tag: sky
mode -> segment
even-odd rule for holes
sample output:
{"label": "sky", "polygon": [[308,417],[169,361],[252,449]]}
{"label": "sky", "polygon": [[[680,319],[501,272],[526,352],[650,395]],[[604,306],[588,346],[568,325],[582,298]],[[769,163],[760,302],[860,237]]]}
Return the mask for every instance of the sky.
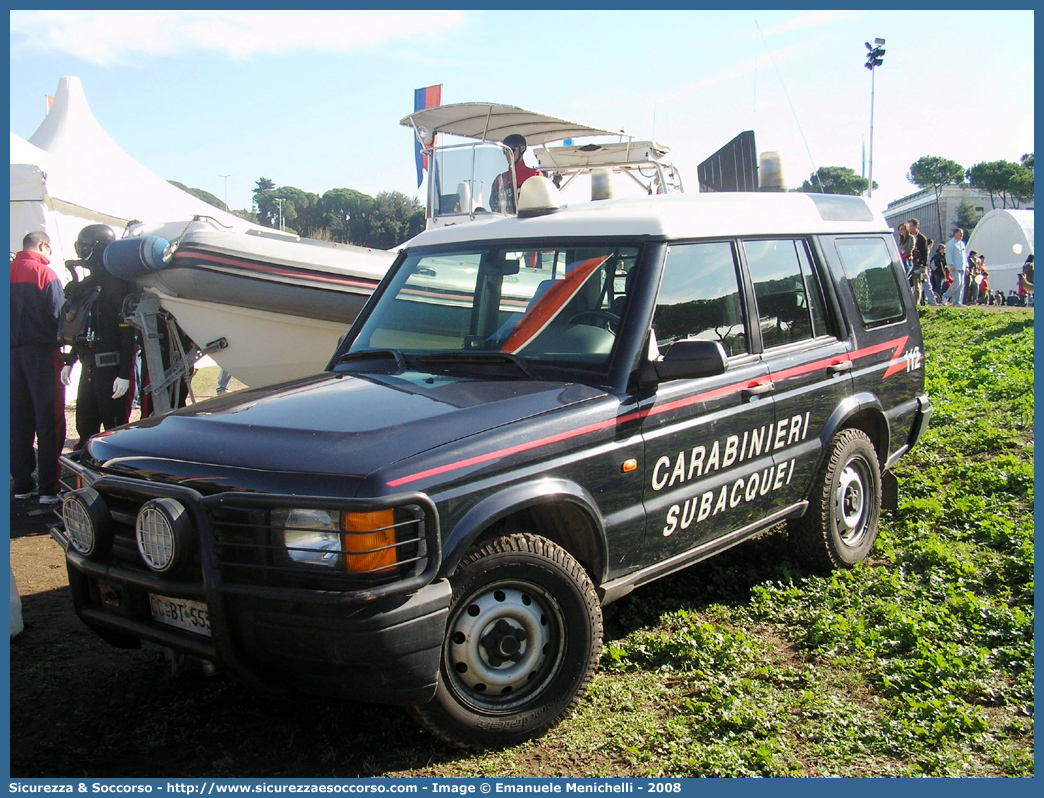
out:
{"label": "sky", "polygon": [[[864,176],[869,170],[871,99],[873,88],[873,204],[876,209],[919,190],[905,179],[911,164],[925,154],[951,159],[966,167],[982,161],[1015,160],[1034,149],[1034,11],[994,11],[643,11],[603,10],[437,11],[11,11],[10,131],[27,140],[37,128],[62,76],[79,76],[94,116],[121,147],[156,175],[210,192],[236,209],[249,207],[255,182],[261,177],[318,194],[346,186],[372,195],[393,189],[417,197],[413,133],[398,122],[413,110],[414,89],[442,83],[442,103],[485,101],[504,103],[667,144],[690,192],[697,188],[697,165],[743,130],[754,130],[758,152],[779,151],[788,187],[797,187],[819,166],[845,166]],[[885,38],[884,64],[872,73],[865,68],[867,42]]]}

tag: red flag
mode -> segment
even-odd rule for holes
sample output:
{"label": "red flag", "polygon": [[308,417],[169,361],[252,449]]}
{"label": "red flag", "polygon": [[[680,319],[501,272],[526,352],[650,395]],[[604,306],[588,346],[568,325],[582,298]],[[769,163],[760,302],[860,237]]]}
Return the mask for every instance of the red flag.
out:
{"label": "red flag", "polygon": [[49,95],[45,95],[46,99],[46,111],[49,112],[52,106],[54,101],[54,97]]}
{"label": "red flag", "polygon": [[[442,84],[439,84],[415,90],[415,111],[418,111],[441,105]],[[416,159],[418,187],[423,183],[423,170],[428,168],[427,159],[422,150],[421,144],[417,142]],[[434,143],[434,135],[430,142],[424,143],[431,147]]]}

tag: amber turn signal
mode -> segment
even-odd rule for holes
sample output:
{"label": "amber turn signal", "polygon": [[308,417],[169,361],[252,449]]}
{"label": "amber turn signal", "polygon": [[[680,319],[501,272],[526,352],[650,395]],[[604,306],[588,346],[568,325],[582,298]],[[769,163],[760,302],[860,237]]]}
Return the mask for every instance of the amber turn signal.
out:
{"label": "amber turn signal", "polygon": [[358,573],[387,570],[395,566],[397,562],[396,538],[394,524],[394,514],[391,510],[370,513],[341,513],[342,548],[345,571]]}

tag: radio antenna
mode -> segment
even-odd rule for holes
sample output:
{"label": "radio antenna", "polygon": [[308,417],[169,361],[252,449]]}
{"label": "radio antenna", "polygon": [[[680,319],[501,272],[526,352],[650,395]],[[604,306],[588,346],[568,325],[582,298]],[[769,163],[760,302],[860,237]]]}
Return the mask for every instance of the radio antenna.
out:
{"label": "radio antenna", "polygon": [[760,39],[765,45],[767,53],[779,80],[785,96],[793,114],[797,128],[804,144],[811,164],[813,169],[813,174],[822,191],[824,189],[813,157],[806,137],[801,126],[796,110],[787,91],[785,84],[762,32],[758,22],[755,18],[755,23]]}

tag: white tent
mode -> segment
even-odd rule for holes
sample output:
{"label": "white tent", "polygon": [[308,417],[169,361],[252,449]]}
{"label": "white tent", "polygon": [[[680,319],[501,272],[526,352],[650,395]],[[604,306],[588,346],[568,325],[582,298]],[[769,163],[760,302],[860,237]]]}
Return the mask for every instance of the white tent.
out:
{"label": "white tent", "polygon": [[11,132],[10,197],[10,253],[20,251],[24,234],[36,230],[44,230],[52,237],[53,260],[57,265],[56,271],[61,271],[61,261],[63,257],[74,257],[70,243],[67,256],[62,246],[62,237],[58,231],[58,217],[48,201],[47,186],[48,159],[46,153]]}
{"label": "white tent", "polygon": [[74,258],[73,243],[82,226],[99,222],[111,225],[118,238],[128,222],[136,220],[154,224],[191,220],[194,215],[207,215],[236,230],[251,229],[252,225],[181,190],[136,162],[106,133],[89,109],[79,78],[63,77],[59,82],[50,111],[28,142],[11,133],[11,252],[19,250],[24,234],[41,228],[52,238],[54,253],[52,266],[64,281],[68,276],[63,261]]}
{"label": "white tent", "polygon": [[[89,108],[79,78],[62,77],[46,117],[27,142],[11,132],[11,174],[10,253],[20,250],[25,233],[42,229],[52,240],[52,267],[63,283],[71,278],[64,261],[76,258],[73,245],[80,230],[88,224],[107,223],[119,239],[129,221],[141,221],[153,226],[190,221],[196,215],[211,216],[232,230],[245,231],[257,227],[175,187],[137,162],[106,133]],[[78,367],[66,400],[75,401]]]}
{"label": "white tent", "polygon": [[1028,256],[1034,254],[1034,210],[995,209],[985,214],[975,227],[968,241],[968,251],[973,250],[986,257],[986,268],[989,274],[990,290],[1001,290],[1006,294],[1017,287],[1018,276]]}

